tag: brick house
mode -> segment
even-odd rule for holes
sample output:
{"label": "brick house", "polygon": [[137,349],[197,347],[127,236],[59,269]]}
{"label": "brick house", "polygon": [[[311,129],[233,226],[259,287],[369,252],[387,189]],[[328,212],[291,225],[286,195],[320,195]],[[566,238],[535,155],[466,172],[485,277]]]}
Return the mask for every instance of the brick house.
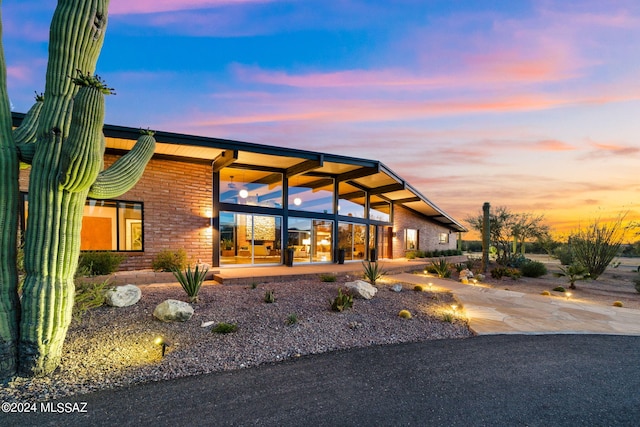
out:
{"label": "brick house", "polygon": [[[184,248],[192,261],[201,260],[217,267],[336,262],[343,254],[346,262],[370,259],[404,257],[407,251],[456,249],[458,234],[467,230],[394,172],[378,161],[220,139],[163,132],[156,132],[156,152],[136,186],[117,200],[87,200],[84,213],[81,249],[117,251],[127,256],[121,267],[126,270],[150,268],[153,259],[162,250]],[[138,129],[109,125],[104,125],[106,141],[105,166],[109,165],[132,147],[139,134]],[[22,228],[28,215],[28,170],[21,171],[20,184],[22,199]],[[25,115],[13,113],[14,125],[18,125]]]}

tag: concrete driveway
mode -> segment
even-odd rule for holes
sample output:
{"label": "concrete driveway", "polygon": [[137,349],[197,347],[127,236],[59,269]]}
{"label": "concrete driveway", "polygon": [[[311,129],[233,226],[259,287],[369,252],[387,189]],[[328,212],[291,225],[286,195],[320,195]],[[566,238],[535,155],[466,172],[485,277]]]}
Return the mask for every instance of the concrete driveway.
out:
{"label": "concrete driveway", "polygon": [[605,334],[640,335],[640,310],[608,306],[582,301],[566,300],[539,295],[463,284],[458,282],[406,273],[393,275],[394,279],[416,284],[425,284],[432,282],[434,287],[450,290],[464,306],[465,313],[469,320],[470,327],[479,335],[496,334]]}

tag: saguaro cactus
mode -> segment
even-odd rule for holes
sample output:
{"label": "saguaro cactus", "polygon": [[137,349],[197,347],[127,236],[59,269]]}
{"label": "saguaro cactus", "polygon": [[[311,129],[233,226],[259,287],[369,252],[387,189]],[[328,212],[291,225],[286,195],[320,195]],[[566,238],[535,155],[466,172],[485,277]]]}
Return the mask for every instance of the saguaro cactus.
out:
{"label": "saguaro cactus", "polygon": [[[4,134],[0,133],[2,176],[0,191],[5,191],[15,205],[0,206],[9,221],[11,239],[3,237],[2,253],[13,251],[13,270],[6,268],[7,281],[2,283],[0,315],[9,327],[1,326],[2,350],[9,355],[15,352],[16,334],[18,345],[18,370],[22,375],[31,376],[47,375],[60,364],[62,346],[71,318],[74,296],[74,276],[78,260],[83,210],[87,196],[106,198],[116,197],[127,191],[138,181],[155,148],[155,141],[151,135],[142,135],[132,150],[103,172],[104,138],[102,131],[104,112],[104,95],[111,92],[98,77],[92,77],[102,44],[107,23],[108,0],[59,0],[51,25],[48,63],[44,101],[38,99],[21,126],[8,140],[6,151]],[[17,206],[17,173],[19,160],[32,165],[29,186],[29,212],[25,241],[24,267],[26,272],[20,314],[15,313],[15,242]],[[10,114],[5,92],[2,102],[8,108],[0,110],[2,127],[10,126]],[[2,367],[6,374],[16,367],[6,362]],[[19,318],[19,331],[14,332]],[[4,310],[5,297],[9,308]]]}

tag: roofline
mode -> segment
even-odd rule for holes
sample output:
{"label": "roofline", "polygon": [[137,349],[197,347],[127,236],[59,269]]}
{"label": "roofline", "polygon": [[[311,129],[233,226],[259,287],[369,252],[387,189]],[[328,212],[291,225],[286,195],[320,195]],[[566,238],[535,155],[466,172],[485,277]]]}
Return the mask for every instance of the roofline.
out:
{"label": "roofline", "polygon": [[[192,135],[163,131],[156,131],[154,135],[159,143],[215,148],[227,150],[242,150],[256,153],[279,156],[285,156],[331,163],[344,163],[355,166],[375,169],[386,174],[407,189],[440,214],[438,217],[444,217],[450,223],[438,222],[445,226],[460,232],[468,231],[464,226],[447,214],[401,177],[380,161],[299,149],[272,146],[235,140]],[[103,129],[104,135],[108,137],[137,140],[140,134],[140,128],[136,128],[116,125],[104,124]],[[12,120],[13,126],[19,126],[26,114],[12,111]]]}

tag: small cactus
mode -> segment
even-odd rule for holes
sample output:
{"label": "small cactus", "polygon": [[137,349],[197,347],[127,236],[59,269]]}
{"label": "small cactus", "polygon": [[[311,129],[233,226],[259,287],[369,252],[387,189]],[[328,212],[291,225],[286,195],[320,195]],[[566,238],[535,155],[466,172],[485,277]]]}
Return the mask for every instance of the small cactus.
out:
{"label": "small cactus", "polygon": [[273,290],[267,290],[265,293],[264,299],[265,303],[274,303],[275,301],[275,295]]}
{"label": "small cactus", "polygon": [[411,319],[412,317],[412,316],[409,310],[403,309],[398,314],[398,316],[404,319]]}

